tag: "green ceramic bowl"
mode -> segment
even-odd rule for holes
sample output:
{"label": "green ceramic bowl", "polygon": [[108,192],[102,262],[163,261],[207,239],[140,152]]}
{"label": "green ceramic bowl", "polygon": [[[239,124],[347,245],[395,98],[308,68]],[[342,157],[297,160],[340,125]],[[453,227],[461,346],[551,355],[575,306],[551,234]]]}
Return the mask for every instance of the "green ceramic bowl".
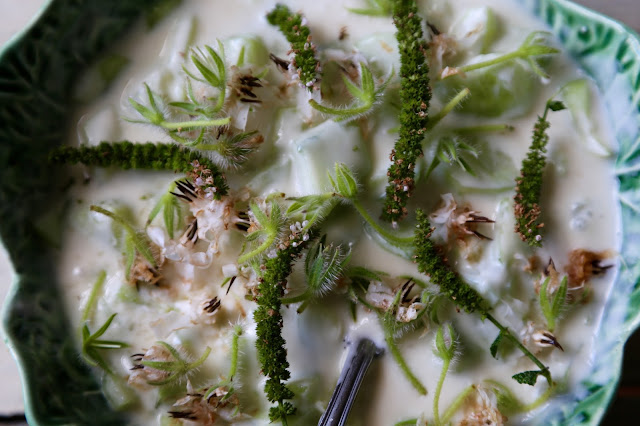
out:
{"label": "green ceramic bowl", "polygon": [[[95,379],[80,360],[72,340],[72,330],[63,311],[54,271],[56,251],[46,230],[62,220],[59,213],[46,207],[54,205],[67,181],[47,166],[47,151],[63,142],[71,124],[67,119],[72,108],[71,92],[78,75],[127,29],[145,11],[154,10],[168,0],[52,0],[35,25],[7,46],[0,56],[0,237],[10,256],[16,275],[12,292],[4,308],[4,329],[21,370],[25,392],[26,414],[30,424],[124,424],[122,416],[109,408]],[[623,229],[622,266],[599,328],[592,369],[582,388],[574,394],[562,397],[561,409],[550,413],[544,424],[596,424],[602,417],[615,392],[620,376],[624,343],[640,323],[640,39],[629,28],[565,0],[520,0],[522,4],[548,24],[569,52],[596,81],[604,97],[620,147],[616,168],[620,183],[620,199]]]}

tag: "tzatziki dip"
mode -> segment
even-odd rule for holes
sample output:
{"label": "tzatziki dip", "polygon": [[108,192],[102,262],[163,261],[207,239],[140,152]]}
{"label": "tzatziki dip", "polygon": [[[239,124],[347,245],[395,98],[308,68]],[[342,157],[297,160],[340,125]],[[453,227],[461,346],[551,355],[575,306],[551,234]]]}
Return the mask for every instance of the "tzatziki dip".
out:
{"label": "tzatziki dip", "polygon": [[78,83],[77,135],[51,154],[52,162],[67,163],[75,182],[68,190],[68,220],[57,265],[68,314],[77,334],[78,350],[101,382],[105,398],[136,425],[317,424],[330,399],[350,349],[365,336],[384,352],[372,362],[349,418],[349,425],[467,425],[538,424],[558,410],[560,402],[580,395],[592,362],[594,337],[617,270],[620,222],[613,165],[616,146],[595,84],[565,53],[545,27],[514,0],[363,0],[327,1],[187,0],[150,28],[141,24]]}

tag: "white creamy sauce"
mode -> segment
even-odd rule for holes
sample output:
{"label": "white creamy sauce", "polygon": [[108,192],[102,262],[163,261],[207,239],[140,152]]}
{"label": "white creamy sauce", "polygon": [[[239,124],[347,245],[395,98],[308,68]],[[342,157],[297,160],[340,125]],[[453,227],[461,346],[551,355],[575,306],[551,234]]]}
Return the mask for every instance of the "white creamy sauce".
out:
{"label": "white creamy sauce", "polygon": [[[78,324],[98,272],[105,269],[107,276],[90,328],[95,331],[112,313],[118,313],[105,337],[128,342],[129,349],[102,352],[116,373],[126,379],[132,365],[130,355],[150,348],[157,340],[184,347],[197,358],[209,346],[213,351],[191,381],[194,387],[214,384],[228,371],[232,324],[242,323],[240,370],[242,412],[252,416],[245,424],[268,424],[266,398],[254,347],[253,302],[245,300],[247,278],[240,276],[229,292],[220,286],[236,261],[243,239],[239,231],[226,232],[210,266],[202,269],[178,262],[166,266],[164,284],[158,287],[141,286],[138,294],[126,280],[122,254],[116,246],[110,218],[88,211],[93,203],[111,210],[127,205],[141,227],[160,196],[179,175],[167,172],[125,171],[75,168],[78,178],[89,172],[91,181],[71,188],[72,207],[59,263],[59,274],[72,324]],[[143,82],[174,101],[184,97],[184,53],[190,46],[217,45],[216,39],[223,41],[231,64],[238,56],[237,37],[259,35],[268,51],[285,59],[289,46],[283,35],[263,18],[275,2],[240,0],[228,2],[188,1],[149,33],[140,28],[116,50],[133,61],[102,97],[78,111],[78,134],[69,144],[124,140],[170,142],[167,136],[151,126],[128,123],[121,117],[136,117],[128,98],[143,99]],[[307,102],[297,109],[264,104],[249,113],[248,129],[258,128],[266,139],[250,167],[229,178],[232,192],[263,196],[275,190],[296,197],[330,189],[326,174],[337,160],[356,168],[360,177],[369,179],[373,193],[383,194],[389,153],[398,134],[387,131],[399,125],[395,116],[381,117],[371,140],[364,142],[357,127],[326,121],[302,131],[301,121]],[[536,252],[545,264],[551,256],[562,273],[571,249],[616,250],[619,246],[619,214],[616,201],[617,184],[612,173],[612,160],[600,151],[615,145],[606,122],[593,127],[596,143],[577,133],[570,111],[550,113],[549,152],[542,202],[545,221],[543,248]],[[533,287],[540,274],[519,274],[531,253],[513,231],[513,191],[490,192],[473,189],[473,177],[441,165],[430,183],[417,185],[416,197],[428,212],[438,208],[441,194],[452,192],[458,205],[466,204],[497,223],[480,227],[493,241],[469,240],[479,260],[471,263],[454,257],[451,265],[491,303],[495,316],[517,334],[526,331],[528,315],[538,307]],[[298,316],[295,305],[282,308],[292,384],[302,384],[300,415],[289,418],[289,424],[310,424],[327,405],[346,355],[345,344],[364,334],[384,347],[384,337],[377,316],[359,306],[354,324],[343,293],[326,297]],[[411,418],[430,419],[441,362],[433,353],[435,324],[399,338],[399,347],[409,366],[429,392],[419,396],[388,353],[373,363],[350,419],[351,425],[388,425]],[[462,352],[445,380],[440,401],[441,413],[464,388],[490,378],[506,384],[521,400],[530,403],[547,389],[542,378],[534,388],[509,379],[514,374],[534,366],[516,350],[495,361],[488,350],[498,331],[490,322],[452,308],[441,314],[441,320],[452,321],[458,333]],[[359,48],[364,58],[384,76],[394,67],[398,83],[397,48],[391,19],[353,15],[341,4],[301,0],[290,7],[304,12],[319,50]],[[487,133],[486,150],[500,150],[505,156],[492,166],[494,175],[503,172],[507,178],[492,177],[488,185],[512,185],[528,146],[536,115],[542,113],[546,101],[566,83],[584,75],[566,56],[555,55],[549,70],[551,80],[541,85],[531,73],[533,88],[523,105],[526,115],[486,118],[452,112],[440,125],[513,124],[515,131]],[[592,361],[593,336],[616,271],[612,270],[590,280],[591,296],[587,304],[572,305],[554,333],[565,351],[545,349],[538,355],[568,392],[576,392]],[[441,30],[463,38],[461,45],[473,50],[481,44],[456,23],[470,10],[489,5],[502,24],[502,34],[490,45],[490,52],[507,52],[517,48],[527,35],[542,25],[509,0],[420,1],[420,13]],[[331,221],[330,237],[353,246],[352,264],[397,275],[419,276],[415,265],[384,250],[365,232],[361,219],[344,207],[346,225],[340,227]],[[134,388],[142,403],[131,414],[133,424],[157,424],[172,404],[157,406],[157,389]],[[201,302],[219,296],[222,305],[213,317],[202,316]],[[297,269],[290,279],[291,295],[304,286],[304,275]],[[547,404],[530,413],[508,419],[517,425],[543,413]],[[156,219],[147,232],[163,234],[161,220]],[[591,110],[592,117],[604,117],[596,97]],[[377,219],[382,203],[369,204],[369,211]],[[341,27],[346,27],[349,35],[344,42],[337,41]],[[363,2],[350,0],[347,7],[361,7]],[[435,96],[431,112],[440,109]]]}

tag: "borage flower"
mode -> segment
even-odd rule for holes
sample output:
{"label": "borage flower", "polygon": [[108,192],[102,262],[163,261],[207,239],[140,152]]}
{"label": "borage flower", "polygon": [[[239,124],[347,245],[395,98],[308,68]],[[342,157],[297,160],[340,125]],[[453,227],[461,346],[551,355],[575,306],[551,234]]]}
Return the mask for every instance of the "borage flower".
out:
{"label": "borage flower", "polygon": [[437,227],[434,233],[435,238],[440,238],[449,243],[456,241],[462,242],[469,236],[474,236],[480,239],[492,239],[477,231],[477,225],[483,223],[494,223],[494,221],[486,217],[482,216],[476,211],[472,210],[468,207],[459,207],[456,202],[451,193],[440,195],[444,204],[430,215],[431,222]]}
{"label": "borage flower", "polygon": [[494,393],[477,385],[475,397],[465,412],[465,416],[459,424],[461,426],[485,426],[489,425],[494,426],[502,426],[509,420],[498,410],[497,403],[497,398]]}

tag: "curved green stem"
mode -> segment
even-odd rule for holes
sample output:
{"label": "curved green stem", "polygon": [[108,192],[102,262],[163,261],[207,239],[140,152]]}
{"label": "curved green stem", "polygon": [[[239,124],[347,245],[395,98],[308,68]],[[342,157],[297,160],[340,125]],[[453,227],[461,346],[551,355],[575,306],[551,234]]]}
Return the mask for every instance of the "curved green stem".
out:
{"label": "curved green stem", "polygon": [[443,359],[443,365],[434,396],[433,404],[434,420],[434,425],[439,426],[442,424],[440,420],[439,411],[439,400],[442,387],[450,365],[450,359]]}
{"label": "curved green stem", "polygon": [[296,303],[303,302],[308,299],[309,296],[307,291],[295,296],[285,297],[281,298],[281,303],[286,305]]}
{"label": "curved green stem", "polygon": [[373,102],[367,102],[359,106],[348,108],[343,109],[324,106],[320,104],[315,100],[311,99],[309,103],[313,108],[325,114],[334,115],[338,116],[334,121],[341,121],[358,116],[365,113],[373,107]]}
{"label": "curved green stem", "polygon": [[226,94],[226,81],[225,83],[218,87],[219,91],[218,98],[216,104],[214,108],[214,112],[216,113],[222,110],[222,109],[224,105]]}
{"label": "curved green stem", "polygon": [[470,90],[468,88],[464,88],[452,99],[437,113],[434,115],[432,115],[426,126],[426,131],[430,131],[447,115],[457,106],[470,94]]}
{"label": "curved green stem", "polygon": [[393,242],[402,246],[412,245],[414,241],[414,237],[408,237],[404,238],[395,236],[386,230],[375,221],[361,204],[358,200],[352,200],[354,206],[358,212],[367,223],[378,233],[384,238],[391,242]]}
{"label": "curved green stem", "polygon": [[527,412],[537,408],[546,402],[552,394],[555,388],[554,386],[550,386],[543,394],[531,403],[529,404],[523,405],[522,408],[523,412]]}
{"label": "curved green stem", "polygon": [[386,332],[385,341],[390,352],[394,359],[398,364],[400,368],[406,377],[416,390],[422,395],[426,395],[427,391],[426,389],[419,380],[411,371],[399,350],[392,336]]}
{"label": "curved green stem", "polygon": [[258,255],[267,249],[272,245],[276,238],[275,232],[273,235],[269,235],[267,239],[259,246],[255,249],[249,252],[242,255],[238,258],[238,264],[242,264],[254,257]]}
{"label": "curved green stem", "polygon": [[447,409],[444,413],[441,419],[441,424],[448,424],[451,418],[459,408],[467,397],[475,388],[473,385],[471,385],[461,392]]}
{"label": "curved green stem", "polygon": [[240,325],[235,325],[234,332],[232,336],[231,349],[231,366],[229,372],[229,380],[232,380],[235,375],[236,375],[238,363],[239,353],[239,338],[242,333],[242,329]]}
{"label": "curved green stem", "polygon": [[511,131],[515,130],[514,126],[507,124],[485,124],[487,125],[482,125],[463,127],[452,129],[455,133],[461,134],[465,134],[485,132],[492,132]]}
{"label": "curved green stem", "polygon": [[511,52],[489,60],[467,65],[458,68],[459,71],[463,72],[467,72],[487,67],[501,63],[509,60],[518,58],[522,56],[520,50],[516,50],[518,51]]}
{"label": "curved green stem", "polygon": [[299,314],[300,314],[306,310],[306,309],[309,305],[310,301],[308,298],[307,300],[303,301],[299,308],[298,308],[296,312]]}

